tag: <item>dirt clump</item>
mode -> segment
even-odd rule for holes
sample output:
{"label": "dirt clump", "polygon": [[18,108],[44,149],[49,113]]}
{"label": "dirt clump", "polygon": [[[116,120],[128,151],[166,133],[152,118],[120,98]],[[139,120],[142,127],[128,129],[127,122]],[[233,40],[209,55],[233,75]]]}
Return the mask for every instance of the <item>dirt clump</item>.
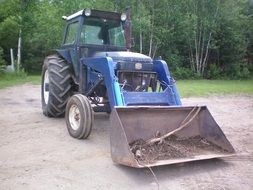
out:
{"label": "dirt clump", "polygon": [[130,145],[130,149],[134,155],[135,159],[140,163],[146,164],[153,163],[159,160],[163,160],[183,158],[188,158],[193,157],[197,155],[203,155],[213,153],[222,153],[226,152],[226,151],[214,144],[208,141],[204,137],[198,136],[187,138],[179,138],[173,135],[160,142],[151,144],[148,143],[142,139],[136,140],[129,144]]}

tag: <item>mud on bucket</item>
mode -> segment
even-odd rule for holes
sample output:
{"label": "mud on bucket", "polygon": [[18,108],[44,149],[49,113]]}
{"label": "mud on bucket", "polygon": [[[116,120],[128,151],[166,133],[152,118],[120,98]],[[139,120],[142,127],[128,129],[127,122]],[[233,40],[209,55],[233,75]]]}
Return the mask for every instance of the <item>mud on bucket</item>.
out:
{"label": "mud on bucket", "polygon": [[116,163],[138,168],[172,164],[192,161],[231,156],[234,152],[233,148],[218,125],[213,118],[206,106],[184,107],[139,107],[115,107],[112,111],[110,118],[111,122],[110,140],[111,146],[111,155],[114,162]]}

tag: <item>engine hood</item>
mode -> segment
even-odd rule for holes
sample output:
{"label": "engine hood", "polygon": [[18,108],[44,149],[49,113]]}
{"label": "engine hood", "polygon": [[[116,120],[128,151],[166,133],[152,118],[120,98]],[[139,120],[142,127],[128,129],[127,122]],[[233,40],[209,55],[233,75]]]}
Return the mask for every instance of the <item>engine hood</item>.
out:
{"label": "engine hood", "polygon": [[116,52],[98,52],[93,55],[93,57],[111,57],[115,63],[116,62],[123,61],[130,62],[151,63],[152,63],[152,59],[148,56],[138,53],[123,51],[118,51]]}

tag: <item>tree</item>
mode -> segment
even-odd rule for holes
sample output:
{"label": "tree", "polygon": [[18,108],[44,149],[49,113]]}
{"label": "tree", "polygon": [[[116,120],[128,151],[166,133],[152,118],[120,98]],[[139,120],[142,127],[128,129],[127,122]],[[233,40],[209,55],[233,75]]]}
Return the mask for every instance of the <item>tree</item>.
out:
{"label": "tree", "polygon": [[[6,61],[3,59],[3,48],[2,47],[0,47],[0,67],[2,66],[5,66],[6,65]],[[0,68],[1,69],[1,68]]]}
{"label": "tree", "polygon": [[186,17],[189,21],[188,30],[189,38],[188,42],[190,55],[190,61],[192,70],[198,74],[198,75],[203,76],[207,64],[210,51],[210,47],[212,42],[213,36],[217,28],[217,21],[220,10],[220,0],[192,0],[189,4],[186,11],[187,17]]}
{"label": "tree", "polygon": [[132,34],[135,39],[135,45],[131,50],[136,51],[149,55],[153,58],[161,55],[168,63],[172,72],[181,78],[197,75],[203,77],[221,76],[221,74],[234,78],[252,72],[253,41],[252,28],[253,24],[252,9],[253,5],[250,0],[168,0],[95,0],[13,0],[1,0],[0,13],[0,45],[3,49],[3,56],[4,60],[10,60],[9,49],[13,48],[16,53],[20,28],[22,29],[22,66],[29,72],[40,71],[43,60],[45,56],[61,45],[65,22],[60,18],[64,15],[69,15],[84,8],[90,8],[113,11],[124,12],[127,6],[132,7]]}

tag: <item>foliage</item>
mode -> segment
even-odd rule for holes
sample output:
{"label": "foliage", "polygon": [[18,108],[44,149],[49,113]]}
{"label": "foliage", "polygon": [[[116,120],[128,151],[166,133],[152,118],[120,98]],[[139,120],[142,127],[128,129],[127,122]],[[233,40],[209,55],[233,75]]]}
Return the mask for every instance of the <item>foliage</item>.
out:
{"label": "foliage", "polygon": [[250,77],[250,73],[246,63],[236,63],[238,64],[233,64],[228,68],[230,69],[226,71],[225,76],[227,76],[232,79],[246,79]]}
{"label": "foliage", "polygon": [[253,71],[253,15],[253,3],[249,0],[190,0],[186,1],[180,0],[161,0],[157,1],[153,0],[85,0],[31,0],[27,1],[23,0],[0,0],[0,45],[3,49],[3,53],[2,57],[6,62],[10,63],[9,49],[13,47],[16,54],[19,32],[22,31],[21,35],[22,39],[22,65],[25,70],[29,72],[39,72],[45,56],[61,45],[65,22],[60,17],[64,15],[69,15],[83,8],[90,8],[113,11],[123,12],[127,6],[131,6],[132,10],[132,30],[136,45],[131,49],[154,57],[161,56],[166,60],[170,67],[171,72],[178,78],[197,78],[202,77],[211,79],[220,78],[246,78],[251,76]]}
{"label": "foliage", "polygon": [[6,65],[6,62],[3,58],[3,49],[4,48],[0,47],[0,66]]}
{"label": "foliage", "polygon": [[6,64],[6,62],[3,58],[3,49],[4,48],[0,47],[0,73],[1,75],[4,71]]}
{"label": "foliage", "polygon": [[216,79],[220,78],[221,71],[219,67],[215,64],[210,64],[207,70],[206,74],[206,78],[209,79]]}
{"label": "foliage", "polygon": [[173,74],[172,72],[174,78],[177,79],[198,79],[201,77],[198,74],[194,73],[191,69],[183,67],[179,68],[176,68],[174,72],[173,70]]}

